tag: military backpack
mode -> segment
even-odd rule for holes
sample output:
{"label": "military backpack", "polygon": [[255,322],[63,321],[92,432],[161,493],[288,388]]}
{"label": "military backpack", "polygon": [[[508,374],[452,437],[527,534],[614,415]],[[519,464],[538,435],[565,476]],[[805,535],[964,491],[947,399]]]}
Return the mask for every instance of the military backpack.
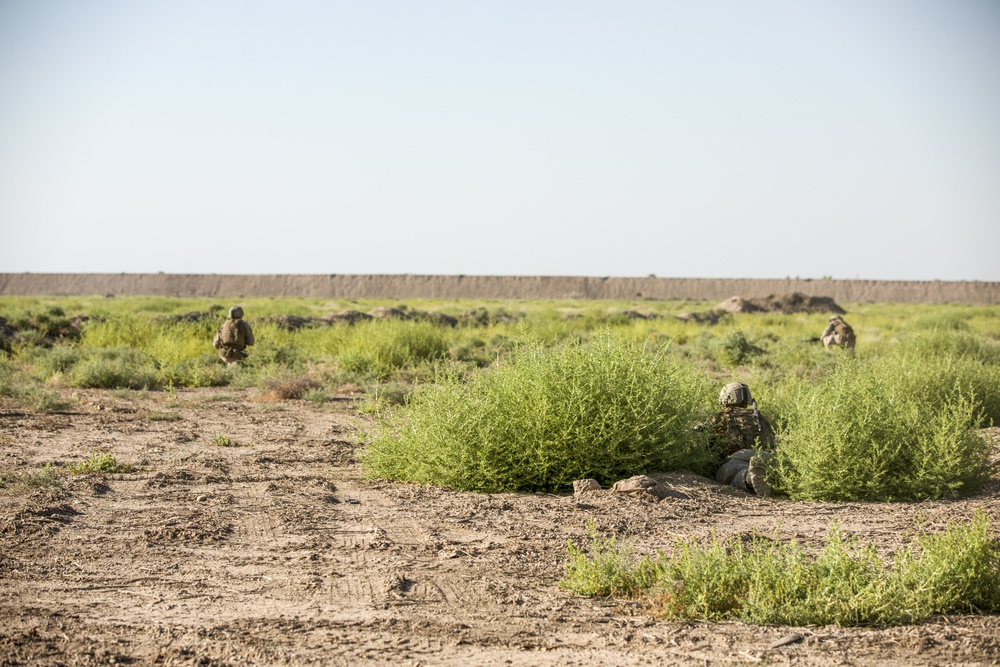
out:
{"label": "military backpack", "polygon": [[239,325],[239,320],[231,319],[227,319],[223,324],[220,330],[219,338],[221,343],[226,346],[233,347],[239,347],[245,344],[242,339],[241,332]]}

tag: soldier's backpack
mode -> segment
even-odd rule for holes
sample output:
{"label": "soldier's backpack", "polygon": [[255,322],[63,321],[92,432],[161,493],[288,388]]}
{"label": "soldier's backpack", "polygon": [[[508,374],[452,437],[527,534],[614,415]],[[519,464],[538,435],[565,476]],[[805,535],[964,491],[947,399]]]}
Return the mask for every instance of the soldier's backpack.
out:
{"label": "soldier's backpack", "polygon": [[220,330],[219,336],[222,344],[231,347],[239,347],[242,343],[240,333],[239,320],[231,319],[227,319],[223,324]]}

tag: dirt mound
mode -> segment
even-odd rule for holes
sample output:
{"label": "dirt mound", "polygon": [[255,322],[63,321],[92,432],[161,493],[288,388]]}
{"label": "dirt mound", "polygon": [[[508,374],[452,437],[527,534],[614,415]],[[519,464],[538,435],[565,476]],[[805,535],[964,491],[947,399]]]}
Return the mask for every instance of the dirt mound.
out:
{"label": "dirt mound", "polygon": [[803,313],[824,313],[845,314],[847,311],[840,307],[831,297],[809,295],[799,292],[791,292],[780,294],[771,294],[761,298],[749,299],[738,296],[730,297],[716,306],[715,310],[733,313],[773,312],[779,312],[784,314]]}
{"label": "dirt mound", "polygon": [[410,314],[412,319],[420,321],[428,321],[439,326],[456,327],[458,323],[458,319],[446,314],[434,311],[427,312],[419,311],[414,311]]}
{"label": "dirt mound", "polygon": [[406,312],[400,309],[392,307],[380,307],[373,310],[368,313],[371,317],[379,319],[394,319],[403,320],[410,319],[410,315]]}
{"label": "dirt mound", "polygon": [[625,310],[609,316],[609,319],[638,320],[650,320],[657,319],[661,316],[655,313],[645,313],[633,310]]}
{"label": "dirt mound", "polygon": [[295,331],[303,328],[319,326],[327,326],[331,323],[325,319],[314,317],[305,317],[286,314],[278,314],[263,317],[256,319],[254,323],[273,323],[280,329],[287,331]]}
{"label": "dirt mound", "polygon": [[733,296],[716,305],[714,310],[732,313],[745,313],[760,312],[766,310],[751,300],[737,296]]}
{"label": "dirt mound", "polygon": [[678,314],[675,318],[682,321],[690,322],[714,325],[725,319],[729,319],[731,312],[726,312],[723,310],[711,310],[707,311],[689,312]]}
{"label": "dirt mound", "polygon": [[177,314],[165,315],[156,317],[152,320],[157,323],[166,323],[170,324],[177,323],[192,323],[199,322],[206,319],[214,319],[215,315],[206,311],[194,311]]}
{"label": "dirt mound", "polygon": [[502,308],[491,311],[484,307],[480,307],[468,311],[464,313],[461,319],[464,324],[474,326],[488,326],[500,323],[510,323],[518,321],[524,317],[523,313],[510,313]]}
{"label": "dirt mound", "polygon": [[331,315],[326,319],[331,325],[341,323],[351,325],[359,321],[363,321],[372,319],[372,316],[359,311],[350,310]]}
{"label": "dirt mound", "polygon": [[14,344],[22,343],[50,348],[60,339],[75,340],[79,338],[83,327],[91,318],[89,316],[80,314],[67,318],[61,308],[50,308],[44,311],[30,312],[12,319],[0,316],[0,349],[9,352]]}

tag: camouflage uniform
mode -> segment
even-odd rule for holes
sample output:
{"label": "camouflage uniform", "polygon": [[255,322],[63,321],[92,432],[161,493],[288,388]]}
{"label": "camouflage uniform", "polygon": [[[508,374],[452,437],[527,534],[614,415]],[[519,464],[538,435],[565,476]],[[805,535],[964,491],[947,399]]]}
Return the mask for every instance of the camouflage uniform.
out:
{"label": "camouflage uniform", "polygon": [[824,347],[828,348],[832,345],[838,346],[847,349],[854,349],[856,342],[855,334],[851,326],[846,323],[840,316],[833,316],[824,330],[821,337]]}
{"label": "camouflage uniform", "polygon": [[765,478],[767,465],[772,458],[775,445],[772,427],[766,418],[758,412],[747,386],[741,383],[731,383],[722,389],[719,400],[724,408],[712,417],[710,444],[722,463],[716,474],[716,481],[762,496],[770,496],[771,489]]}
{"label": "camouflage uniform", "polygon": [[[246,347],[254,345],[254,337],[250,326],[242,319],[243,311],[241,307],[237,306],[230,309],[229,318],[220,328],[213,341],[213,345],[218,351],[220,357],[230,365],[243,361],[247,358]],[[227,327],[236,327],[236,343],[223,343],[223,330]]]}
{"label": "camouflage uniform", "polygon": [[774,449],[773,429],[767,419],[762,415],[757,416],[752,408],[735,406],[726,406],[712,417],[711,437],[710,441],[713,449],[720,459],[725,460],[739,450],[748,449]]}

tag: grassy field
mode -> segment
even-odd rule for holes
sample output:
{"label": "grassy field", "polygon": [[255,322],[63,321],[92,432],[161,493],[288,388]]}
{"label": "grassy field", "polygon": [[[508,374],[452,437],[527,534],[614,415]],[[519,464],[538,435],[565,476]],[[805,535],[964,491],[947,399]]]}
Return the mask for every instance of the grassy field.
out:
{"label": "grassy field", "polygon": [[[319,405],[347,387],[359,396],[359,408],[375,416],[375,425],[367,435],[367,473],[474,490],[564,490],[576,477],[594,477],[606,482],[629,471],[640,473],[685,467],[703,472],[712,466],[696,427],[713,413],[718,388],[735,379],[749,384],[765,415],[776,425],[781,445],[772,481],[778,491],[798,500],[919,500],[971,493],[985,480],[988,448],[974,429],[1000,420],[1000,308],[958,305],[844,304],[859,341],[856,352],[824,349],[815,339],[826,324],[827,314],[724,314],[715,324],[680,320],[676,314],[711,310],[706,302],[541,300],[533,301],[373,301],[298,299],[249,299],[242,304],[258,339],[246,364],[229,368],[219,360],[210,342],[229,304],[196,299],[150,298],[2,297],[0,303],[5,335],[0,367],[0,394],[34,411],[57,411],[66,407],[65,388],[148,389],[211,386],[256,387],[279,398],[311,400]],[[394,308],[397,316],[330,323],[331,315]],[[288,327],[289,316],[301,318],[299,328]]]}

